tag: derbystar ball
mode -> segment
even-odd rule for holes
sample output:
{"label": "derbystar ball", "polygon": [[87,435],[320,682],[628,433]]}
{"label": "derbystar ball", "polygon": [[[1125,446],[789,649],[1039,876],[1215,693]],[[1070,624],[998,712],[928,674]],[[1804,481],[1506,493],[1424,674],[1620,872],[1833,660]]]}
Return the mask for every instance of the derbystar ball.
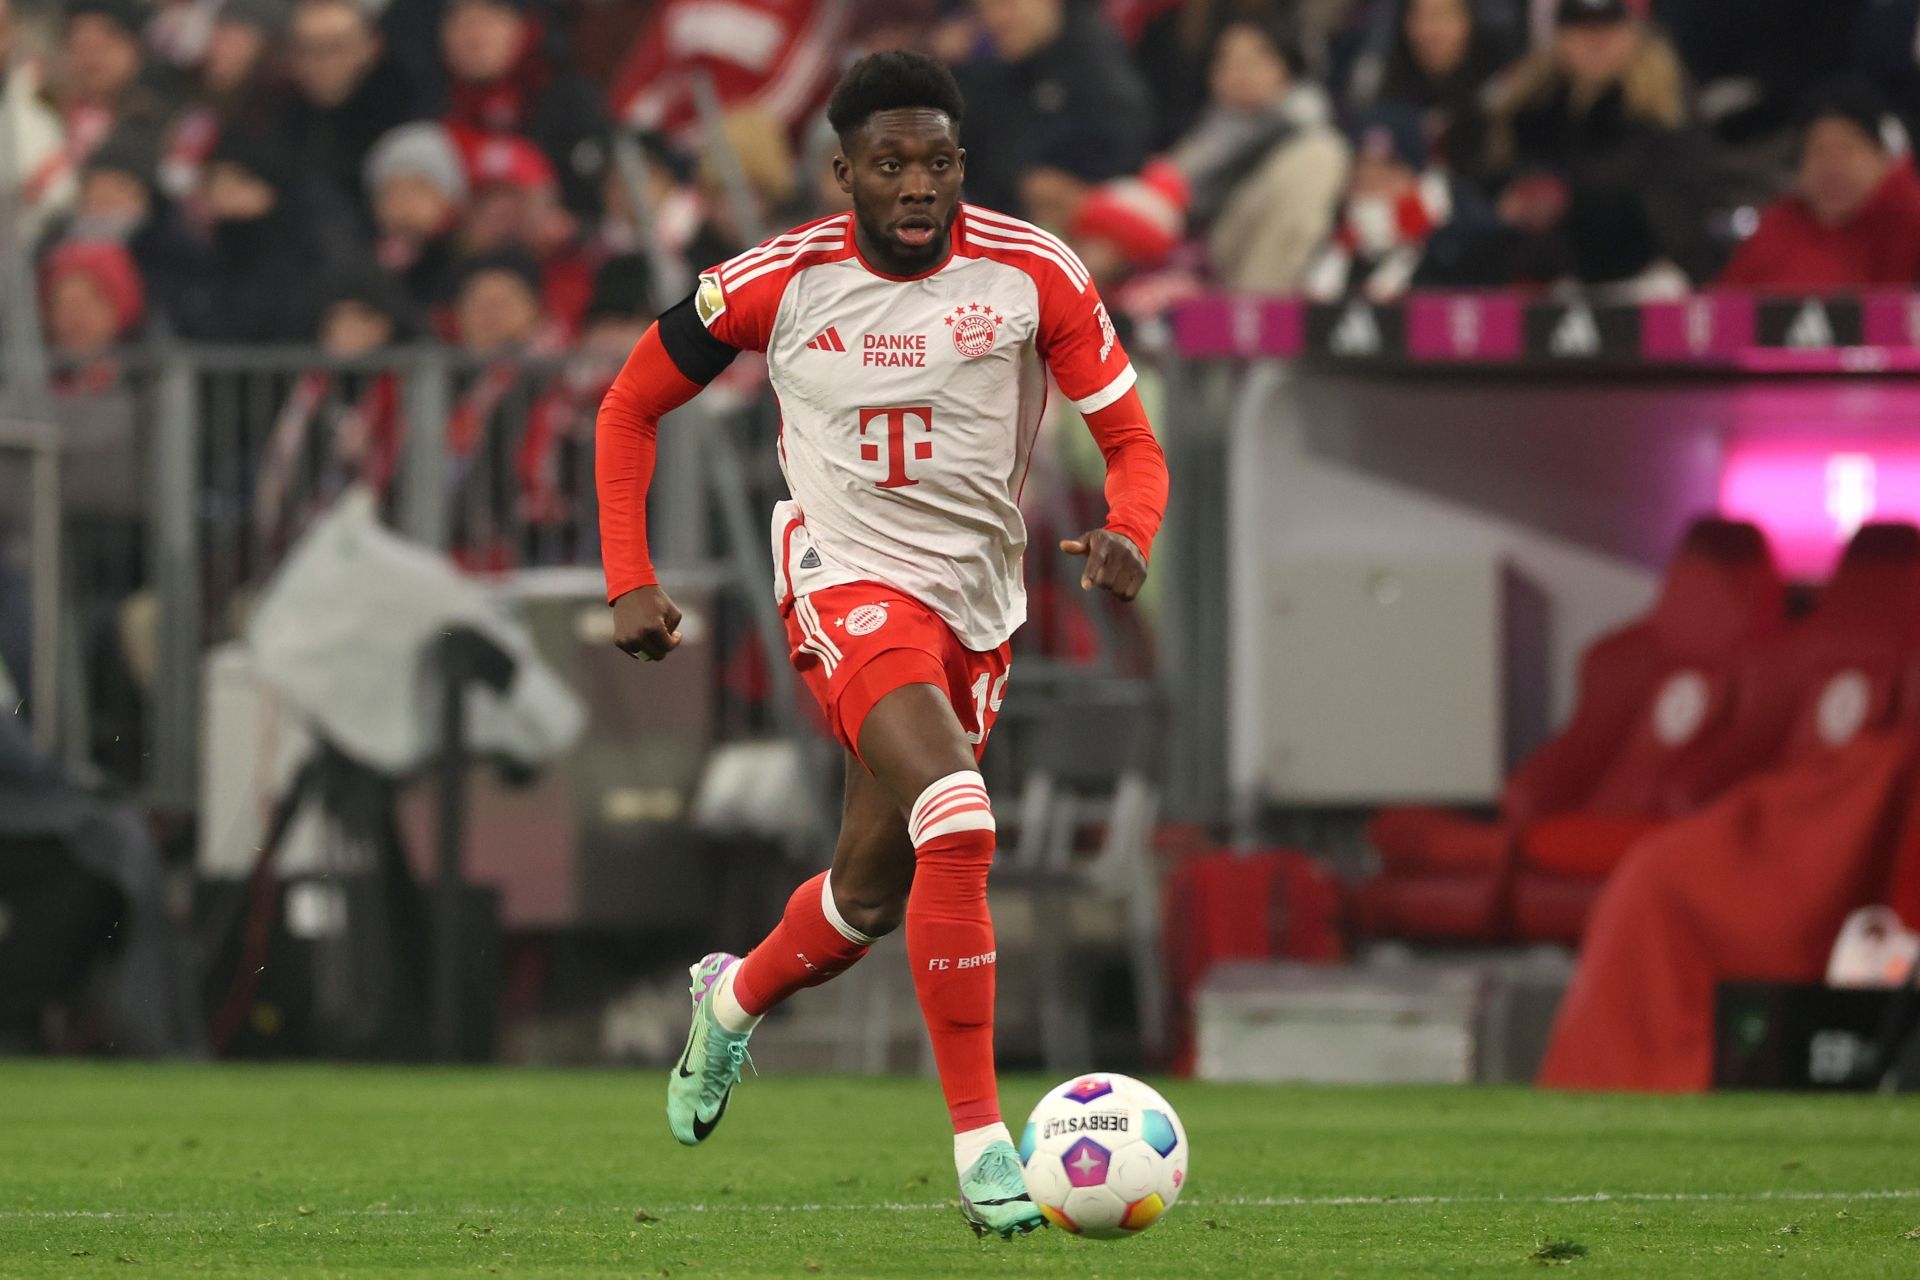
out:
{"label": "derbystar ball", "polygon": [[1176,1202],[1188,1178],[1189,1150],[1184,1129],[1176,1113],[1160,1094],[1140,1081],[1115,1073],[1095,1073],[1067,1081],[1048,1093],[1033,1110],[1018,1144],[1030,1196],[1052,1224],[1077,1235],[1105,1239],[1134,1236],[1153,1224]]}

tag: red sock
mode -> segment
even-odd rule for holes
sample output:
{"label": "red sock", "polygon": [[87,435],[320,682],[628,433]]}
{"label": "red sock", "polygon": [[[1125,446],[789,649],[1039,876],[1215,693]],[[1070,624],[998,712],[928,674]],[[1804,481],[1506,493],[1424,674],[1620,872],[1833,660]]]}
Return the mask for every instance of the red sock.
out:
{"label": "red sock", "polygon": [[820,985],[844,971],[865,955],[873,941],[847,925],[832,901],[828,873],[823,872],[802,884],[792,895],[782,919],[766,939],[743,960],[734,976],[733,995],[747,1013],[759,1016],[800,989]]}
{"label": "red sock", "polygon": [[928,787],[913,807],[909,822],[918,862],[906,912],[906,942],[917,996],[931,1036],[937,1070],[956,1134],[1000,1121],[993,1047],[996,945],[985,890],[995,843],[995,824],[981,774],[969,771],[954,774]]}

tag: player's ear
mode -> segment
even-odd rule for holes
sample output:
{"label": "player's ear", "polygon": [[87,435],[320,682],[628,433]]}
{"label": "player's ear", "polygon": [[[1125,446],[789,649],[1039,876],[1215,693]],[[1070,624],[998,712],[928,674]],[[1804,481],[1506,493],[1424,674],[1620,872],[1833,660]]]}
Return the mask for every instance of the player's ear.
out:
{"label": "player's ear", "polygon": [[955,154],[955,161],[960,177],[964,182],[967,152],[964,148],[957,148]]}
{"label": "player's ear", "polygon": [[852,195],[852,167],[843,147],[834,153],[832,160],[832,168],[836,181],[843,193]]}

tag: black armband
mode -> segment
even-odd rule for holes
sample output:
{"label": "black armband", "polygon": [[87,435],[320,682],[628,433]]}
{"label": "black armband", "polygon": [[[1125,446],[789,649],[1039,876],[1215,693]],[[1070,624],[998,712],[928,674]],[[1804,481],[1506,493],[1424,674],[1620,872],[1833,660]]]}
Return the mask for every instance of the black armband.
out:
{"label": "black armband", "polygon": [[662,313],[657,322],[658,336],[669,357],[688,381],[705,386],[728,367],[740,350],[716,338],[700,319],[695,308],[693,295],[689,296]]}

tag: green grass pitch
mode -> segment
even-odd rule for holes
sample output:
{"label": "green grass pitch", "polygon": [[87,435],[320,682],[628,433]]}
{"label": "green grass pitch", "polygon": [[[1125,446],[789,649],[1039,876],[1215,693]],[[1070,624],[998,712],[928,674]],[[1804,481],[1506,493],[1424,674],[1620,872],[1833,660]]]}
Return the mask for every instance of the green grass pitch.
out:
{"label": "green grass pitch", "polygon": [[[1134,1240],[1089,1243],[1052,1230],[1017,1242],[975,1241],[954,1210],[948,1139],[936,1086],[923,1080],[748,1078],[726,1123],[706,1149],[682,1150],[665,1133],[659,1073],[149,1066],[0,1062],[0,1275],[589,1275],[711,1277],[1158,1277],[1525,1276],[1547,1267],[1564,1276],[1920,1277],[1920,1098],[1735,1096],[1674,1099],[1548,1095],[1519,1090],[1259,1088],[1167,1083],[1195,1149],[1186,1197],[1158,1227]],[[1050,1082],[1015,1077],[1003,1091],[1017,1113]]]}

